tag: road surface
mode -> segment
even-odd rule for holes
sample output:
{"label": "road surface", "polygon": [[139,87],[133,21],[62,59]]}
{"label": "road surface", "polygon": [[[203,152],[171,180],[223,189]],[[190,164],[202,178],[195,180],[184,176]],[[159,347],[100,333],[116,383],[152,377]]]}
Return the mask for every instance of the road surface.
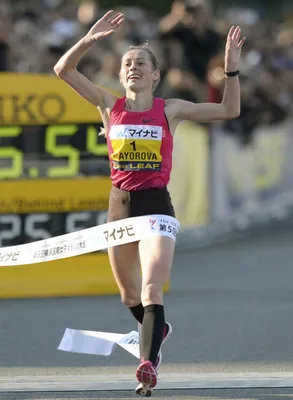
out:
{"label": "road surface", "polygon": [[[199,399],[255,399],[259,400],[293,398],[293,356],[293,235],[287,230],[257,238],[250,238],[176,255],[172,276],[172,289],[165,297],[166,316],[173,326],[173,337],[164,347],[160,379],[154,398]],[[0,308],[0,399],[81,399],[138,398],[133,393],[135,382],[134,376],[137,360],[119,347],[109,358],[61,352],[57,348],[66,327],[77,329],[105,331],[126,333],[137,328],[128,310],[124,309],[117,296],[102,297],[18,300],[1,300]],[[175,387],[184,389],[174,392]]]}

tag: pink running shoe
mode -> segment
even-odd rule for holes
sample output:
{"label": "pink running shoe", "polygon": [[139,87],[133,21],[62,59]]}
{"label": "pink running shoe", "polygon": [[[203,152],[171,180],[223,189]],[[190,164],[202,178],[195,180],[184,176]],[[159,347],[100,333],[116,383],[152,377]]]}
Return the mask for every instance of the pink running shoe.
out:
{"label": "pink running shoe", "polygon": [[[136,394],[147,397],[151,397],[153,389],[154,386],[152,386],[148,383],[143,382],[139,379],[138,379],[140,382],[136,389]],[[161,346],[169,339],[172,333],[172,327],[170,323],[166,322],[165,325],[164,330],[164,334]],[[148,361],[152,366],[157,371],[161,364],[162,360],[162,352],[160,348],[159,354],[158,354],[155,366],[154,366]],[[139,367],[143,364],[143,359],[141,359],[141,364]],[[156,374],[156,378],[157,380],[157,376]]]}
{"label": "pink running shoe", "polygon": [[[169,339],[172,333],[172,325],[166,321],[164,329],[164,334],[161,346],[162,349],[163,344]],[[157,371],[159,369],[162,362],[162,353],[161,348],[157,357],[155,367]]]}
{"label": "pink running shoe", "polygon": [[156,369],[153,364],[149,361],[145,361],[141,363],[137,369],[136,374],[137,380],[145,386],[149,388],[152,388],[156,386],[157,382],[157,373]]}

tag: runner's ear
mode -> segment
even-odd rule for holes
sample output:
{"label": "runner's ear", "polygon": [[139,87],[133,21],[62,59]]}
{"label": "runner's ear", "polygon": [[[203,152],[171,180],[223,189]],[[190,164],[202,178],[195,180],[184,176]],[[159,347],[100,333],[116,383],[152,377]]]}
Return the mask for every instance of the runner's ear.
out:
{"label": "runner's ear", "polygon": [[160,79],[160,71],[159,70],[155,70],[154,73],[154,81],[156,81]]}

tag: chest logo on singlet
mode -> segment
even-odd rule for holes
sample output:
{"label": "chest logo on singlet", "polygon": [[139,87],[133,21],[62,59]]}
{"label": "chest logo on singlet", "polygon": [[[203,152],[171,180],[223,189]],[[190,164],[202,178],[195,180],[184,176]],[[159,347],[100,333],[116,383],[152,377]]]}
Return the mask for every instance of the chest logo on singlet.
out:
{"label": "chest logo on singlet", "polygon": [[113,168],[122,171],[160,171],[162,162],[161,150],[162,138],[162,126],[138,125],[115,125],[110,128],[109,136],[111,141],[113,152],[111,156],[113,163]]}

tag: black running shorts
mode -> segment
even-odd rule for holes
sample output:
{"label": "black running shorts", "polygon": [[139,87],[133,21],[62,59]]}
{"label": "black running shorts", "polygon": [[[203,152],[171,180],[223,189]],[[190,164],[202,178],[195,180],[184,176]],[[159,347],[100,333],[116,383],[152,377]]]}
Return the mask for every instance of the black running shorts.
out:
{"label": "black running shorts", "polygon": [[134,217],[153,214],[160,214],[175,217],[175,214],[170,195],[166,187],[162,188],[154,188],[137,191],[125,191],[113,186],[110,193],[108,212],[108,222],[114,221],[130,217]]}

